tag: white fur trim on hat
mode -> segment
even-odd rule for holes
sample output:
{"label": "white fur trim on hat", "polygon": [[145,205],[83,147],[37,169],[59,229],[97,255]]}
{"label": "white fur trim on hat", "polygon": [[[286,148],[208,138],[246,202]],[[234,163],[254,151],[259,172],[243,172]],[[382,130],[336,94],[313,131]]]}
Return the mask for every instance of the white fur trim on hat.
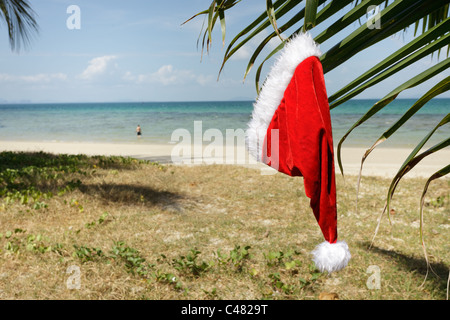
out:
{"label": "white fur trim on hat", "polygon": [[330,243],[326,241],[318,245],[312,253],[314,257],[313,260],[316,266],[321,272],[328,271],[329,273],[340,270],[347,266],[351,256],[348,245],[345,241],[338,241],[335,243]]}
{"label": "white fur trim on hat", "polygon": [[299,33],[287,42],[280,55],[271,69],[263,85],[259,95],[254,105],[254,109],[246,133],[246,142],[249,153],[258,161],[262,161],[262,152],[264,140],[269,126],[275,112],[281,102],[285,91],[291,80],[298,65],[307,58],[313,56],[321,57],[321,51],[309,33]]}

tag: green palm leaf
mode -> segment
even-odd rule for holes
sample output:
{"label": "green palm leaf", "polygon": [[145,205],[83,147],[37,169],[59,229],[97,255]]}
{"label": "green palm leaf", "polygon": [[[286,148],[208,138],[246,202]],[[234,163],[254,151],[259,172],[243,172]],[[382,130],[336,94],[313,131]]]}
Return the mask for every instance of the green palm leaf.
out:
{"label": "green palm leaf", "polygon": [[[252,68],[256,60],[262,51],[270,41],[275,37],[276,33],[272,33],[264,39],[258,46],[254,51],[248,63],[244,76],[244,81]],[[301,9],[296,15],[278,29],[278,32],[281,33],[285,31],[296,24],[296,23],[302,19],[305,13],[305,8]],[[287,39],[282,39],[282,43],[273,51],[277,52],[283,48],[286,41],[292,37],[295,33]],[[259,81],[256,82],[257,92],[259,93]],[[229,58],[230,58],[232,54],[236,52],[231,50]],[[273,55],[270,53],[269,58]]]}
{"label": "green palm leaf", "polygon": [[[345,19],[341,18],[344,22],[337,25],[333,28],[328,28],[326,34],[330,37],[341,30],[345,27],[358,19],[366,11],[370,1],[366,0],[364,3],[357,6],[347,15],[345,15]],[[338,1],[332,1],[321,10],[316,16],[316,24],[320,24],[353,1],[354,0],[342,0]],[[273,32],[263,40],[255,50],[247,66],[244,76],[244,80],[250,71],[254,64],[254,63],[264,48],[275,35]],[[265,62],[271,58],[283,48],[286,40],[285,40],[273,50],[269,54],[259,66],[256,73],[255,82],[257,93],[259,93],[260,87],[259,85],[262,68]],[[292,18],[289,21],[279,28],[280,32],[283,32],[301,21],[305,14],[306,6],[301,10]],[[287,38],[290,39],[296,34],[304,30],[305,26],[304,23]],[[323,39],[319,39],[320,35],[314,40],[320,44]],[[376,0],[377,4],[386,0]],[[325,1],[321,0],[318,5],[325,3]]]}
{"label": "green palm leaf", "polygon": [[[408,3],[404,2],[400,4],[396,3],[394,7],[389,7],[382,11],[381,16],[382,21],[387,21],[386,25],[379,29],[370,29],[363,25],[323,55],[321,59],[324,66],[324,72],[328,72],[366,48],[386,38],[403,29],[408,25],[412,23],[417,16],[421,17],[434,10],[439,4],[435,3],[431,6],[424,7],[426,3],[423,1],[416,1],[415,9],[411,12],[415,15],[408,18],[403,17],[408,7]],[[422,46],[430,42],[447,30],[449,21],[444,24],[440,25],[413,43],[412,42],[410,47],[406,47],[404,52],[398,51],[396,56],[391,56],[382,63],[371,69],[364,79],[356,79],[350,85],[343,88],[342,91],[330,96],[330,102],[334,101],[336,98],[372,76],[382,70],[388,65],[396,62],[399,58],[416,50],[417,46]],[[349,25],[357,20],[366,13],[369,6],[378,5],[385,0],[365,0],[356,6],[315,38],[316,42],[321,43],[333,36]],[[321,23],[329,17],[328,13],[334,13],[346,6],[350,2],[346,1],[333,1],[317,14],[317,24]],[[274,37],[273,33],[263,40],[254,52],[248,64],[244,77],[246,77],[253,66],[256,59],[267,44]],[[273,50],[269,54],[259,66],[256,73],[255,82],[258,94],[261,73],[264,63],[271,58],[284,47],[284,43],[282,43]],[[296,21],[291,20],[279,29],[283,32],[300,20],[298,17]],[[303,25],[290,35],[288,39],[303,29]],[[365,43],[355,42],[354,39],[363,39]],[[334,108],[338,104],[333,104]],[[402,20],[398,21],[401,16]]]}
{"label": "green palm leaf", "polygon": [[200,31],[200,35],[197,41],[197,45],[198,45],[202,32],[203,34],[202,49],[202,54],[203,56],[203,51],[206,45],[208,53],[212,42],[212,32],[216,23],[219,17],[221,27],[222,39],[223,44],[225,44],[226,27],[225,18],[225,11],[230,9],[243,0],[213,0],[207,10],[204,10],[196,14],[182,23],[182,25],[201,15],[207,15],[207,26],[205,32],[203,33],[203,26]]}
{"label": "green palm leaf", "polygon": [[[386,0],[365,0],[358,4],[348,12],[346,13],[325,30],[318,35],[315,39],[316,42],[320,43],[324,42],[344,29],[359,19],[367,13],[369,6],[376,6],[380,4]],[[330,4],[334,4],[333,0]],[[348,5],[344,1],[345,6]],[[341,1],[337,1],[340,3]]]}
{"label": "green palm leaf", "polygon": [[269,20],[274,30],[281,40],[283,40],[283,39],[281,35],[277,26],[277,22],[275,12],[272,1],[270,0],[266,0],[267,14]]}
{"label": "green palm leaf", "polygon": [[424,47],[413,54],[402,60],[389,68],[370,80],[360,86],[337,101],[330,104],[330,109],[332,109],[356,96],[365,90],[398,72],[407,67],[408,67],[417,61],[436,51],[450,43],[450,34],[447,34],[429,45]]}
{"label": "green palm leaf", "polygon": [[[338,1],[332,1],[327,5],[317,14],[316,19],[316,23],[319,24],[327,19],[353,1],[354,0],[342,0]],[[283,40],[281,44],[271,51],[269,54],[259,66],[256,72],[255,81],[256,90],[259,95],[260,86],[259,83],[262,70],[264,63],[271,58],[283,48],[286,42],[303,29],[303,25],[293,32],[288,38]],[[253,54],[248,63],[244,76],[244,80],[245,80],[250,71],[261,52],[271,39],[273,39],[276,35],[272,33],[263,40],[260,44],[255,50]],[[300,21],[304,14],[305,8],[303,8],[300,12],[285,24],[279,29],[282,32],[293,26]],[[323,1],[319,1],[319,5],[325,2]]]}
{"label": "green palm leaf", "polygon": [[391,102],[404,90],[409,89],[418,85],[438,74],[447,69],[450,65],[450,57],[439,63],[416,76],[409,80],[404,83],[396,88],[379,101],[348,130],[341,139],[338,144],[337,149],[337,158],[340,170],[343,175],[343,169],[341,155],[341,151],[342,145],[345,140],[352,131],[363,123],[369,119],[378,112]]}
{"label": "green palm leaf", "polygon": [[447,3],[447,0],[435,0],[431,2],[424,0],[415,0],[413,1],[399,0],[394,2],[386,8],[380,12],[380,17],[382,24],[380,29],[370,29],[363,25],[333,47],[324,54],[321,59],[325,73],[329,72],[349,59],[361,51],[398,32],[420,19],[438,9],[443,5]]}
{"label": "green palm leaf", "polygon": [[306,0],[305,7],[304,28],[305,33],[308,30],[312,28],[316,25],[316,17],[318,4],[318,0]]}
{"label": "green palm leaf", "polygon": [[435,97],[449,90],[450,90],[450,77],[447,77],[436,85],[418,100],[414,104],[405,114],[386,131],[382,134],[372,146],[372,147],[367,150],[362,158],[361,163],[357,184],[356,211],[358,207],[358,197],[360,184],[362,175],[362,171],[364,163],[367,158],[372,151],[379,145],[385,141],[399,129],[415,114],[428,102]]}
{"label": "green palm leaf", "polygon": [[[443,46],[448,45],[449,41],[449,34],[442,36],[442,33],[450,29],[450,18],[447,18],[436,26],[430,29],[380,62],[369,70],[329,97],[330,108],[334,108],[343,102],[363,91],[352,91],[355,93],[351,96],[347,95],[348,99],[336,101],[339,97],[341,97],[356,87],[359,86],[365,81],[378,74],[385,69],[396,64],[397,66],[396,72],[408,66],[424,56],[437,50]],[[415,56],[410,57],[406,62],[404,57],[408,57],[411,53],[415,53]],[[430,43],[441,36],[441,38],[434,42],[432,46],[426,46]],[[395,72],[386,75],[387,78],[395,73]],[[403,64],[399,68],[398,64],[402,61]],[[380,81],[372,82],[372,85],[377,83]],[[421,51],[416,51],[420,49],[421,47]]]}
{"label": "green palm leaf", "polygon": [[[269,26],[272,25],[270,19],[267,15],[267,13],[263,13],[254,21],[236,36],[230,43],[226,50],[222,64],[219,71],[219,76],[222,71],[226,63],[236,52],[257,35],[263,31]],[[280,18],[286,14],[301,2],[301,0],[289,0],[285,1],[278,1],[273,4],[274,16]],[[293,25],[298,22],[299,19],[303,18],[304,13],[304,9],[299,12],[286,23],[277,29],[279,34],[280,34]],[[237,44],[236,43],[237,41],[246,35],[247,34],[249,35]],[[267,38],[262,42],[268,43],[271,38]],[[326,0],[321,0],[322,4]],[[275,31],[273,34],[278,35]],[[248,66],[246,70],[250,70]]]}

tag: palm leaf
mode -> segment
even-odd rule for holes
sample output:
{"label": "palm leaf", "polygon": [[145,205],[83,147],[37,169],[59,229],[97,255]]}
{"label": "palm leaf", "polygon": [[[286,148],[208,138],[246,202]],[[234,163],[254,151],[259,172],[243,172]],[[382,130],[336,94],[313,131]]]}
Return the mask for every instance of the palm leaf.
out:
{"label": "palm leaf", "polygon": [[225,45],[226,31],[225,11],[222,9],[218,11],[219,16],[221,25],[222,41],[223,45]]}
{"label": "palm leaf", "polygon": [[434,13],[424,17],[422,20],[417,20],[415,23],[415,27],[414,34],[415,36],[418,32],[420,23],[422,22],[422,33],[424,33],[428,27],[428,29],[432,27],[442,21],[446,18],[448,17],[449,9],[449,4],[445,4],[447,5],[442,6],[438,11]]}
{"label": "palm leaf", "polygon": [[21,46],[21,45],[28,46],[33,35],[38,32],[38,25],[35,17],[36,15],[30,6],[27,0],[0,0],[0,18],[4,20],[8,29],[8,33],[10,46],[13,51],[19,51]]}
{"label": "palm leaf", "polygon": [[[216,6],[216,1],[213,1],[210,6],[209,10],[208,11],[208,24],[207,28],[208,40],[208,44],[212,42],[212,33],[213,27],[217,18],[217,15],[214,15],[215,10]],[[208,50],[209,50],[209,46],[207,45]]]}
{"label": "palm leaf", "polygon": [[387,210],[389,215],[390,202],[394,194],[396,188],[402,177],[408,173],[415,166],[422,160],[429,155],[438,151],[450,145],[450,138],[444,140],[430,148],[421,154],[417,156],[417,154],[434,133],[437,129],[450,122],[450,112],[443,119],[416,147],[409,155],[392,181],[388,191],[387,202]]}
{"label": "palm leaf", "polygon": [[450,173],[450,165],[447,165],[447,166],[437,172],[430,177],[427,181],[424,188],[420,201],[420,237],[425,258],[427,265],[427,273],[424,281],[424,283],[428,274],[428,271],[431,267],[429,261],[425,243],[423,233],[423,210],[425,198],[429,186],[431,182],[437,179],[441,178]]}
{"label": "palm leaf", "polygon": [[202,49],[202,56],[206,44],[207,51],[209,52],[210,46],[212,42],[212,32],[216,23],[219,17],[221,27],[222,39],[223,45],[225,42],[226,29],[225,16],[225,11],[230,9],[243,0],[213,0],[210,5],[208,9],[202,11],[196,14],[182,23],[182,25],[201,15],[207,15],[207,26],[205,32],[203,33],[203,26],[200,32],[200,35],[197,41],[197,45],[198,45],[202,32],[203,34]]}
{"label": "palm leaf", "polygon": [[312,28],[316,25],[316,17],[318,4],[318,0],[306,0],[305,7],[304,28],[305,33],[308,30]]}
{"label": "palm leaf", "polygon": [[391,182],[388,192],[387,196],[387,200],[384,208],[380,215],[376,229],[371,243],[373,243],[376,236],[378,232],[382,217],[387,210],[389,222],[390,220],[390,203],[395,192],[396,187],[403,177],[412,169],[422,160],[428,156],[450,145],[450,138],[440,142],[427,150],[418,156],[416,156],[417,154],[428,141],[435,131],[444,125],[450,122],[450,112],[442,119],[436,127],[431,130],[415,148],[410,154],[405,161]]}
{"label": "palm leaf", "polygon": [[400,61],[393,65],[370,80],[362,84],[356,89],[347,94],[340,99],[330,104],[330,109],[332,109],[356,96],[361,93],[365,90],[373,86],[387,78],[395,74],[405,68],[409,66],[430,54],[438,50],[443,47],[447,46],[450,42],[450,33],[446,35],[417,51]]}
{"label": "palm leaf", "polygon": [[[341,31],[345,28],[359,19],[366,14],[368,7],[374,5],[376,6],[385,1],[386,0],[366,0],[358,4],[348,12],[341,17],[325,30],[318,35],[315,39],[316,42],[320,43],[324,42]],[[330,3],[333,4],[334,0]],[[345,7],[347,4],[345,2]]]}
{"label": "palm leaf", "polygon": [[[258,46],[254,51],[248,63],[244,76],[244,80],[245,80],[250,71],[253,66],[255,61],[261,52],[270,41],[275,37],[276,33],[272,33],[264,39]],[[300,21],[303,17],[305,13],[305,7],[287,22],[277,30],[281,33],[293,26]],[[282,43],[277,47],[276,52],[283,48],[285,43],[288,39],[282,39]],[[256,83],[257,89],[258,94],[259,92],[259,82]],[[295,33],[288,38],[289,40]],[[324,0],[320,2],[325,2]]]}
{"label": "palm leaf", "polygon": [[[285,43],[288,40],[284,40],[281,44],[276,47],[264,60],[260,65],[257,70],[255,78],[255,81],[256,91],[259,96],[260,90],[260,84],[259,86],[260,77],[263,65],[268,60],[277,53],[284,47]],[[254,53],[251,58],[246,70],[244,77],[245,78],[250,71],[254,63],[254,60],[256,60],[255,53]]]}
{"label": "palm leaf", "polygon": [[[332,1],[321,10],[316,16],[316,24],[319,24],[327,19],[353,1],[354,0],[341,0],[339,1]],[[256,59],[264,48],[275,35],[273,32],[261,42],[254,52],[248,63],[244,76],[244,81],[253,66]],[[286,40],[285,40],[273,50],[269,54],[259,66],[256,73],[255,80],[256,91],[259,95],[260,86],[259,85],[262,68],[265,62],[271,58],[283,48]],[[283,32],[301,21],[305,14],[306,6],[278,30]],[[345,19],[345,23],[350,24],[358,19],[361,15],[367,9],[368,5],[359,6]],[[300,32],[304,29],[304,24],[303,24],[289,36],[287,40],[292,38],[296,34]],[[335,33],[341,30],[343,23],[334,28],[332,33],[331,31],[327,34],[331,36]],[[318,5],[324,4],[325,0],[319,0]],[[315,38],[316,42],[321,43],[320,39]],[[380,2],[385,0],[376,0]],[[369,0],[364,1],[368,2]]]}
{"label": "palm leaf", "polygon": [[450,65],[450,58],[447,59],[439,63],[428,69],[399,86],[392,91],[380,100],[363,115],[344,135],[339,142],[337,148],[337,158],[340,170],[342,174],[344,174],[343,169],[341,155],[341,151],[342,145],[345,140],[352,131],[363,123],[369,119],[378,112],[391,102],[404,90],[409,89],[418,85],[438,74],[447,69]]}
{"label": "palm leaf", "polygon": [[393,134],[409,119],[425,105],[429,101],[440,94],[450,90],[450,76],[449,76],[437,84],[424,95],[407,111],[405,113],[399,120],[386,131],[384,132],[374,145],[378,145],[386,140]]}
{"label": "palm leaf", "polygon": [[277,26],[277,22],[275,12],[272,1],[270,0],[266,0],[267,14],[269,20],[274,30],[280,39],[281,40],[283,41],[283,39],[281,35]]}
{"label": "palm leaf", "polygon": [[383,22],[380,29],[370,29],[364,25],[360,27],[329,50],[321,57],[323,68],[325,73],[329,72],[349,59],[361,51],[392,35],[410,25],[416,21],[438,9],[448,1],[446,0],[435,0],[431,2],[424,0],[399,0],[394,2],[385,9],[381,11],[380,16],[381,21]]}
{"label": "palm leaf", "polygon": [[[371,30],[364,25],[336,45],[322,56],[321,59],[325,73],[333,69],[366,48],[390,36],[403,29],[408,25],[414,22],[417,16],[421,17],[435,10],[440,5],[436,3],[432,6],[426,6],[426,0],[416,1],[414,9],[410,12],[411,16],[405,15],[405,11],[410,9],[407,2],[397,1],[394,7],[390,6],[381,12],[381,17],[382,21],[387,21],[386,25],[379,29],[375,29]],[[349,25],[357,20],[366,13],[369,6],[381,4],[385,0],[366,0],[357,5],[351,10],[339,19],[315,38],[316,42],[321,43],[333,36]],[[418,45],[425,45],[438,37],[448,26],[448,20],[447,22],[419,39],[416,43],[412,43],[411,48],[405,48],[405,52],[412,53]],[[317,24],[329,18],[327,12],[334,13],[346,6],[350,2],[346,1],[333,1],[317,15]],[[253,65],[256,59],[264,47],[274,36],[274,33],[265,38],[254,52],[248,64],[244,77],[246,77]],[[284,43],[282,43],[273,50],[269,54],[259,66],[255,76],[255,84],[258,94],[261,73],[264,63],[272,57],[284,47]],[[404,57],[400,51],[397,56],[392,56],[384,62],[384,68],[377,67],[368,74],[368,78],[386,67],[385,63],[392,63],[400,57]],[[352,82],[352,86],[343,90],[349,90],[364,80],[359,79]],[[293,25],[294,21],[291,20],[289,25],[287,24],[279,29],[282,31]],[[303,29],[303,25],[290,35],[288,39]],[[330,101],[333,101],[337,95],[330,96]],[[354,39],[363,39],[356,43]],[[321,13],[325,13],[323,15],[324,19],[321,19]]]}
{"label": "palm leaf", "polygon": [[[257,35],[263,31],[271,24],[269,17],[268,19],[267,12],[260,15],[259,17],[243,30],[230,42],[224,55],[223,61],[219,71],[219,77],[226,63],[236,52]],[[275,11],[274,16],[280,18],[286,14],[302,1],[300,0],[287,0],[283,1],[278,1],[273,4],[273,8]],[[300,19],[303,17],[304,8],[292,18],[285,24],[279,28],[277,27],[279,33],[281,33],[288,28],[296,23]],[[237,41],[247,34],[249,35],[243,39],[243,40],[236,44]],[[322,3],[326,0],[321,0]]]}
{"label": "palm leaf", "polygon": [[[430,43],[441,36],[445,32],[450,29],[450,18],[448,18],[434,27],[428,30],[421,35],[402,47],[357,78],[329,97],[329,102],[333,102],[359,85],[385,69],[397,63],[412,53],[421,48],[424,50],[428,50],[421,47]],[[330,107],[333,108],[339,104],[335,103],[331,103]]]}
{"label": "palm leaf", "polygon": [[[316,23],[319,24],[327,19],[353,1],[354,0],[342,0],[338,1],[332,1],[327,5],[317,14],[316,19]],[[262,69],[266,61],[273,57],[277,53],[284,47],[286,41],[289,41],[292,37],[303,29],[303,25],[292,33],[288,38],[283,40],[283,42],[270,52],[259,66],[256,72],[255,81],[256,90],[259,95],[260,86],[259,83]],[[255,61],[263,49],[275,35],[272,33],[261,42],[254,52],[248,63],[244,76],[244,81],[253,66]],[[300,19],[297,21],[294,20],[295,17],[288,22],[280,28],[281,32],[289,28],[294,25],[299,21],[300,21],[305,9],[304,8],[299,12]],[[325,3],[325,1],[319,1],[319,5]]]}
{"label": "palm leaf", "polygon": [[376,142],[367,150],[362,158],[361,163],[357,184],[356,199],[356,211],[358,211],[358,197],[360,184],[362,175],[362,171],[364,163],[367,158],[372,151],[380,144],[385,141],[399,129],[408,120],[415,114],[429,101],[440,94],[450,90],[450,77],[447,77],[436,85],[418,100],[414,104],[403,116],[378,138]]}
{"label": "palm leaf", "polygon": [[[225,57],[227,57],[232,48],[237,41],[266,20],[267,18],[267,12],[263,12],[265,13],[260,14],[257,19],[256,19],[240,32],[233,38],[228,47],[225,53]],[[285,14],[295,6],[303,0],[293,0],[295,1],[288,0],[282,1],[278,0],[280,1],[276,1],[273,7],[275,11],[275,16],[280,17]],[[284,3],[285,3],[280,10],[277,9]],[[283,8],[288,8],[283,11]]]}

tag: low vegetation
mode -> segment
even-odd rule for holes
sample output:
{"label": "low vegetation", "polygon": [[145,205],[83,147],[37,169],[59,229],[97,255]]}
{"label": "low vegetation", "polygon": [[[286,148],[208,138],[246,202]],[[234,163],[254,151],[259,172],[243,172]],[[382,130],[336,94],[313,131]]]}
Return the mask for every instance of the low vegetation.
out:
{"label": "low vegetation", "polygon": [[374,243],[369,247],[384,204],[390,179],[363,177],[358,202],[358,213],[355,208],[355,191],[356,177],[337,178],[339,237],[349,244],[352,256],[349,266],[336,274],[319,273],[311,261],[310,253],[323,239],[303,190],[302,180],[281,175],[262,176],[258,170],[237,166],[214,165],[202,166],[173,166],[119,157],[99,157],[3,152],[0,156],[0,299],[317,299],[329,296],[341,299],[446,299],[450,256],[449,239],[449,179],[441,179],[431,184],[424,211],[424,235],[431,268],[428,273],[419,235],[419,199],[424,183],[423,179],[406,179],[401,182],[391,205],[390,221],[384,216]]}

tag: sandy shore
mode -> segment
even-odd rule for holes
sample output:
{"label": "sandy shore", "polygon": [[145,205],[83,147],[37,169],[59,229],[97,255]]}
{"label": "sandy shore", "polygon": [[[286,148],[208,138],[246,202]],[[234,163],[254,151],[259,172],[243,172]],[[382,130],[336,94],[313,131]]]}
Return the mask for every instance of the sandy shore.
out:
{"label": "sandy shore", "polygon": [[[208,145],[203,145],[203,149],[193,148],[184,154],[191,157],[181,158],[180,145],[166,144],[157,144],[133,143],[127,144],[105,143],[46,142],[26,142],[0,141],[0,151],[24,151],[31,152],[40,151],[58,154],[73,154],[102,155],[109,156],[113,155],[130,157],[166,163],[184,164],[188,165],[220,163],[242,165],[250,167],[260,168],[266,174],[270,174],[271,170],[267,166],[259,164],[249,157],[242,145],[231,149],[224,149],[221,157],[214,156],[210,149],[205,149]],[[385,148],[379,147],[373,151],[365,163],[363,171],[364,176],[379,176],[392,178],[411,151],[407,149]],[[428,177],[448,164],[450,157],[450,149],[445,149],[426,158],[413,169],[406,177]],[[358,175],[361,159],[366,149],[362,148],[352,148],[348,147],[342,149],[344,172],[348,175]],[[336,170],[339,170],[336,162]]]}

